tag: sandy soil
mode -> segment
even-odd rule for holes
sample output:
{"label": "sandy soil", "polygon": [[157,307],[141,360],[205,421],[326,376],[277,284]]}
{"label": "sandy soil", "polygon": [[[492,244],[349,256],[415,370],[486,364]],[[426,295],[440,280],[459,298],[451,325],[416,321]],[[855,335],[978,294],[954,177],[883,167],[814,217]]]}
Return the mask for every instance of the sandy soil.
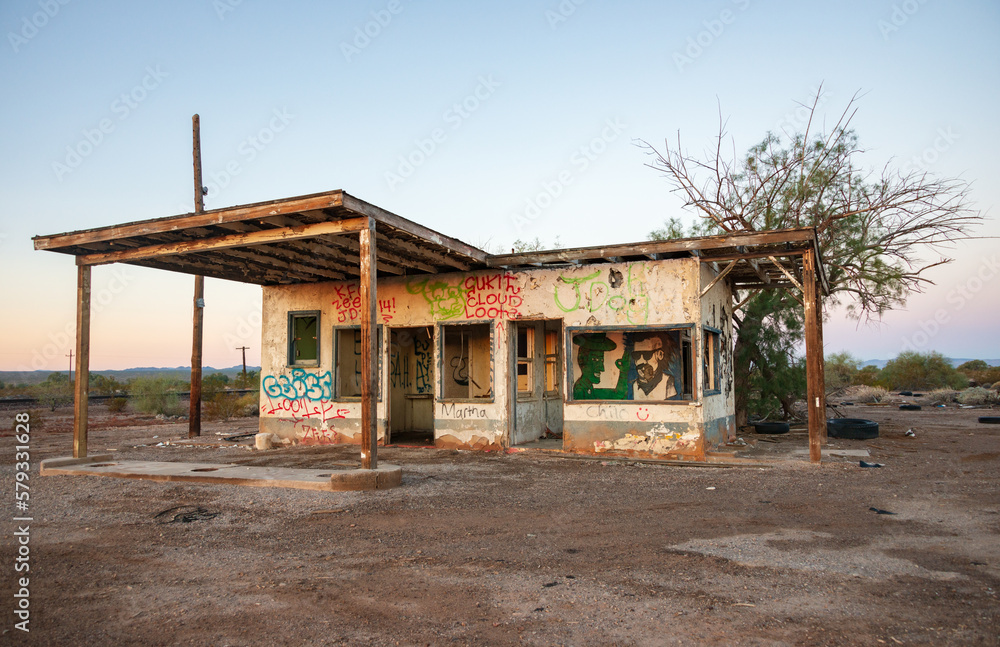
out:
{"label": "sandy soil", "polygon": [[[830,448],[868,449],[881,468],[860,469],[856,458],[829,458],[816,467],[793,453],[807,448],[804,432],[763,440],[750,434],[750,456],[768,467],[678,467],[565,457],[545,452],[510,454],[383,448],[379,458],[404,466],[403,487],[377,493],[337,493],[161,483],[93,477],[37,476],[39,460],[71,453],[70,411],[46,412],[32,424],[30,488],[30,634],[14,629],[15,556],[13,411],[0,411],[0,479],[11,500],[3,527],[3,645],[897,645],[1000,645],[1000,426],[976,423],[983,410],[900,411],[893,407],[851,407],[850,415],[880,421],[882,436],[874,441],[830,441]],[[157,443],[186,437],[186,423],[112,417],[96,406],[90,452],[112,451],[120,459],[216,461],[315,467],[358,460],[356,447],[310,447],[258,452],[223,441],[199,447]],[[205,435],[255,430],[255,419],[206,424]],[[186,522],[157,514],[180,505],[218,515]]]}

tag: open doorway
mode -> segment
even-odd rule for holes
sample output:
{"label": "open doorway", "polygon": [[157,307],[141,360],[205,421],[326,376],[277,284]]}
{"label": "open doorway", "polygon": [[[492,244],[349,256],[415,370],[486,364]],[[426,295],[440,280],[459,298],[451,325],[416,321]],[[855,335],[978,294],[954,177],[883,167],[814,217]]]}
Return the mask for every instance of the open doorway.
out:
{"label": "open doorway", "polygon": [[434,445],[434,391],[433,332],[431,328],[415,327],[411,328],[393,328],[390,333],[389,362],[388,438],[387,443],[397,444]]}
{"label": "open doorway", "polygon": [[515,373],[514,424],[512,445],[541,442],[556,448],[562,448],[563,424],[562,345],[562,320],[543,320],[539,321],[518,321],[513,331],[514,361],[516,365]]}

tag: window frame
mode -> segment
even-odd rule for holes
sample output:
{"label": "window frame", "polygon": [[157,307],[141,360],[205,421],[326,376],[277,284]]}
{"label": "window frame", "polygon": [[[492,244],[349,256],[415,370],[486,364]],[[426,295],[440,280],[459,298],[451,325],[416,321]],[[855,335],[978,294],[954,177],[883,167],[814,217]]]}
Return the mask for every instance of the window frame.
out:
{"label": "window frame", "polygon": [[[692,338],[697,328],[697,323],[685,323],[683,324],[656,324],[637,326],[573,326],[565,328],[564,346],[565,356],[563,364],[565,368],[565,404],[606,404],[629,405],[682,405],[686,406],[699,401],[697,384],[693,382],[697,368],[693,361],[690,367],[692,374],[692,388],[689,398],[683,392],[683,382],[678,390],[682,397],[674,399],[656,400],[574,399],[573,394],[573,386],[577,377],[573,360],[573,338],[576,334],[592,332],[654,333],[659,332],[686,331]],[[682,351],[684,339],[681,339],[681,347],[677,350]],[[684,369],[682,352],[682,383]],[[692,346],[695,341],[691,339]]]}
{"label": "window frame", "polygon": [[[535,351],[535,329],[532,321],[530,325],[522,326],[515,324],[515,340],[516,394],[519,398],[524,397],[530,399],[535,394],[535,382],[534,375],[535,365],[534,361]],[[520,369],[523,364],[527,367],[527,375],[528,390],[522,390],[520,384]],[[520,355],[520,342],[519,335],[523,330],[526,334],[526,349],[529,355],[525,356]]]}
{"label": "window frame", "polygon": [[[347,330],[361,330],[361,325],[335,325],[332,327],[333,335],[331,368],[332,366],[333,397],[334,401],[351,402],[358,402],[362,400],[361,396],[345,395],[341,394],[340,365],[339,361],[340,343],[340,332]],[[383,346],[384,341],[383,324],[377,324],[376,328],[378,355],[377,365],[378,383],[377,401],[382,402],[383,364],[383,357],[385,350]]]}
{"label": "window frame", "polygon": [[[702,353],[706,353],[706,346],[709,339],[712,339],[711,360],[710,365],[713,388],[706,388],[705,383],[705,379],[708,375],[702,376],[702,382],[703,396],[716,395],[721,394],[721,340],[722,330],[708,326],[703,326],[702,329],[704,338],[702,344]],[[701,370],[704,371],[704,359],[702,357]]]}
{"label": "window frame", "polygon": [[[301,310],[299,311],[288,311],[287,316],[286,343],[286,366],[290,368],[319,368],[321,364],[322,351],[321,336],[321,329],[322,314],[320,310]],[[315,317],[316,323],[316,348],[315,359],[309,360],[297,360],[295,356],[295,349],[294,324],[296,320],[308,317]]]}
{"label": "window frame", "polygon": [[[488,404],[496,402],[496,378],[495,374],[496,364],[496,321],[491,319],[475,319],[455,322],[437,322],[435,331],[436,335],[437,369],[437,387],[435,395],[435,401],[441,403],[469,403]],[[446,328],[453,328],[478,325],[487,325],[489,333],[489,348],[490,374],[489,397],[471,398],[453,398],[444,396],[444,383],[445,373],[443,365],[445,356]]]}

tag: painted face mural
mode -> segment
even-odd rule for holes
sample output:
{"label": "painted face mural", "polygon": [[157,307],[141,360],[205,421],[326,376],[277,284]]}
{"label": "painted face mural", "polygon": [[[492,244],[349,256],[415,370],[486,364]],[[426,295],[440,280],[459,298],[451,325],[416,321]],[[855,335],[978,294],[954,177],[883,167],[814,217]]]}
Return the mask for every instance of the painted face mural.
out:
{"label": "painted face mural", "polygon": [[632,358],[636,376],[632,391],[632,400],[662,400],[674,397],[677,393],[672,375],[668,373],[669,365],[677,354],[673,340],[666,334],[649,334],[648,336],[634,335]]}
{"label": "painted face mural", "polygon": [[574,383],[573,398],[580,400],[619,400],[651,401],[683,398],[676,387],[681,383],[682,373],[679,331],[634,332],[608,331],[575,334],[572,339],[574,363],[578,368],[577,378]]}

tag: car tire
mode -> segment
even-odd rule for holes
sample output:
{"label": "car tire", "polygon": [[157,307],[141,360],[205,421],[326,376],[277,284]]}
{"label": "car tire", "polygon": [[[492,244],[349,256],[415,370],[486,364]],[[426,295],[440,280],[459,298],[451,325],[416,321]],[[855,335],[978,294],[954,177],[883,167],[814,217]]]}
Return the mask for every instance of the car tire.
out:
{"label": "car tire", "polygon": [[996,416],[983,416],[978,418],[978,423],[989,424],[1000,424],[1000,417]]}
{"label": "car tire", "polygon": [[922,409],[921,405],[909,404],[903,404],[899,406],[899,410],[903,410],[914,411]]}
{"label": "car tire", "polygon": [[864,440],[878,438],[878,423],[870,420],[851,418],[836,418],[827,420],[827,428],[828,436],[834,438]]}
{"label": "car tire", "polygon": [[790,431],[790,427],[788,423],[780,422],[755,422],[757,423],[752,423],[757,434],[785,434]]}

